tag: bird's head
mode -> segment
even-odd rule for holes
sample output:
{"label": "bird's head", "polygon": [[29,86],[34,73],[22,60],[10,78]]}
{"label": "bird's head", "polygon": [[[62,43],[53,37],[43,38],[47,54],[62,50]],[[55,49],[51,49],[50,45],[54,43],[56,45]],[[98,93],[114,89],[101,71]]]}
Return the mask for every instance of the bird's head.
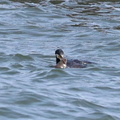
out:
{"label": "bird's head", "polygon": [[64,54],[63,50],[59,49],[58,48],[55,52],[56,58],[56,64],[60,62],[60,61],[64,59]]}

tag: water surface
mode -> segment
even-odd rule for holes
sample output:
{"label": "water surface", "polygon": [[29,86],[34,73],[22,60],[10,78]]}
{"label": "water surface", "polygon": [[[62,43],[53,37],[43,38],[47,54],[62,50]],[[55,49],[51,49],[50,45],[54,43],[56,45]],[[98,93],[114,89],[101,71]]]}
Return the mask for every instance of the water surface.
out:
{"label": "water surface", "polygon": [[[120,51],[120,4],[119,0],[96,0],[54,0],[1,0],[0,3],[0,72],[0,119],[9,120],[15,120],[13,119],[22,120],[60,120],[64,119],[69,120],[119,120],[120,118],[120,70]],[[61,69],[52,68],[51,65],[55,65],[55,60],[54,51],[58,48],[63,49],[67,58],[71,59],[72,58],[83,60],[88,60],[97,63],[97,64],[90,65],[85,68],[77,69],[73,68]]]}

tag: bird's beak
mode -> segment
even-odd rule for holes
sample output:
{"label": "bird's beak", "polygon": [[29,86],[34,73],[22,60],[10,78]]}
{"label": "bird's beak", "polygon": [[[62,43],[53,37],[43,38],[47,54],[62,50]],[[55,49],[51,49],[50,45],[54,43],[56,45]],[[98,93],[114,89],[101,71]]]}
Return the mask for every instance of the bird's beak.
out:
{"label": "bird's beak", "polygon": [[65,59],[63,54],[56,54],[56,56],[59,60],[60,58],[60,62],[61,60],[65,65],[67,61],[66,59]]}
{"label": "bird's beak", "polygon": [[64,56],[65,55],[60,54],[56,54],[56,57],[61,60],[63,60]]}

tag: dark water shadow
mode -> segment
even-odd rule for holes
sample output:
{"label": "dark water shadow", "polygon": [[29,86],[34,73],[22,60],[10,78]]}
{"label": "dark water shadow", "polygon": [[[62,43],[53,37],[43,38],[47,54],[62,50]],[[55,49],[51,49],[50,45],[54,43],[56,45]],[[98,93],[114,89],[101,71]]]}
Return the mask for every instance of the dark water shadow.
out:
{"label": "dark water shadow", "polygon": [[25,2],[34,3],[38,3],[44,0],[10,0],[14,2],[19,2],[24,3]]}

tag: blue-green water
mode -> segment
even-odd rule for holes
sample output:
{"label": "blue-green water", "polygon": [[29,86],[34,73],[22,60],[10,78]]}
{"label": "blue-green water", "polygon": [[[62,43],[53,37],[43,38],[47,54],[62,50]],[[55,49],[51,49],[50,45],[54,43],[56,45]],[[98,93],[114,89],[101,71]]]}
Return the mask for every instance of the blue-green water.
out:
{"label": "blue-green water", "polygon": [[[120,56],[120,4],[119,0],[114,1],[114,0],[66,0],[1,0],[0,3],[0,120],[120,120],[120,62],[119,64]],[[71,68],[61,69],[52,68],[51,65],[55,65],[55,60],[54,51],[58,48],[63,49],[67,58],[73,58],[83,60],[88,60],[97,63],[80,69]]]}

